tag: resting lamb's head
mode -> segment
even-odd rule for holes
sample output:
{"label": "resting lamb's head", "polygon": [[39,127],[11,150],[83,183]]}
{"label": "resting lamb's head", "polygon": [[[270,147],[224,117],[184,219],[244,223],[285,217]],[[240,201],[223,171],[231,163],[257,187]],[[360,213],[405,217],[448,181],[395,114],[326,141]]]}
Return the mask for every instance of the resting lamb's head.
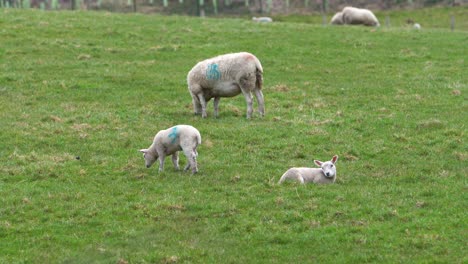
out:
{"label": "resting lamb's head", "polygon": [[337,162],[338,158],[338,156],[336,155],[329,161],[323,162],[316,160],[314,160],[314,163],[319,166],[320,166],[325,177],[329,178],[333,178],[336,174],[336,168],[335,163]]}
{"label": "resting lamb's head", "polygon": [[158,156],[156,152],[149,151],[149,149],[141,149],[140,152],[142,152],[145,160],[145,164],[147,168],[150,168],[154,162],[158,159]]}

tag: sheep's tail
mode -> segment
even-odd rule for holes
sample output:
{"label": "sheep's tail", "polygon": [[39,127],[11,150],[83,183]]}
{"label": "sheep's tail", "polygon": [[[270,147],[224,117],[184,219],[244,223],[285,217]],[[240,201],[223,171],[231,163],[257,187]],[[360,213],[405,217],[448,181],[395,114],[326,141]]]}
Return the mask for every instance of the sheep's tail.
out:
{"label": "sheep's tail", "polygon": [[260,89],[261,91],[263,84],[263,70],[262,65],[261,65],[259,60],[257,58],[256,63],[256,88]]}

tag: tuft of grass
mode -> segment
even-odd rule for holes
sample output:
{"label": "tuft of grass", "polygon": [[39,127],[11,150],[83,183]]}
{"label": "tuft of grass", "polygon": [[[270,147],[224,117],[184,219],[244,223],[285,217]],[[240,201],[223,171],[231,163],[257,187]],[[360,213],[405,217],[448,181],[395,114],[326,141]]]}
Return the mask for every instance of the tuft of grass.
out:
{"label": "tuft of grass", "polygon": [[[81,263],[97,262],[112,263],[259,262],[272,263],[309,262],[428,262],[463,263],[467,261],[465,252],[467,151],[466,138],[467,111],[465,96],[467,92],[466,48],[468,37],[466,31],[437,28],[415,32],[399,26],[390,30],[359,27],[330,27],[293,23],[258,24],[239,19],[203,19],[187,17],[89,12],[44,12],[36,10],[1,9],[0,24],[0,160],[0,262]],[[265,72],[264,92],[266,103],[266,117],[245,120],[245,100],[241,96],[221,99],[219,119],[212,117],[212,102],[207,120],[192,114],[191,99],[186,86],[186,74],[197,61],[223,53],[249,50],[261,60]],[[168,160],[163,173],[157,173],[157,168],[146,169],[138,149],[149,146],[157,131],[181,123],[197,126],[203,137],[199,150],[199,174],[193,176],[173,169]],[[294,166],[313,166],[313,159],[325,160],[339,154],[337,183],[333,185],[276,184],[283,172]],[[437,17],[447,15],[443,9],[429,9]],[[181,154],[181,167],[187,161]]]}

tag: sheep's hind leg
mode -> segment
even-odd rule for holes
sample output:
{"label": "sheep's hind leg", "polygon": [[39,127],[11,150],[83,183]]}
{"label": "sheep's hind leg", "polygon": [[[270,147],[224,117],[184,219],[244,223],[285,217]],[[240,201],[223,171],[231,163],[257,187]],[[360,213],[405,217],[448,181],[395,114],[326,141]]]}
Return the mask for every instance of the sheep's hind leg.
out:
{"label": "sheep's hind leg", "polygon": [[207,105],[205,98],[203,94],[198,94],[198,98],[200,102],[202,110],[202,118],[206,118],[207,116],[206,107],[206,103]]}
{"label": "sheep's hind leg", "polygon": [[247,119],[250,119],[252,115],[253,109],[253,102],[251,93],[247,91],[242,90],[242,92],[246,100],[247,106]]}
{"label": "sheep's hind leg", "polygon": [[184,153],[187,158],[187,162],[188,162],[184,170],[188,170],[190,167],[192,171],[192,174],[194,174],[198,172],[197,162],[196,157],[197,157],[197,153],[196,150],[187,150],[189,151],[184,151]]}
{"label": "sheep's hind leg", "polygon": [[217,118],[219,114],[218,115],[219,111],[219,107],[220,97],[215,97],[214,100],[214,116]]}
{"label": "sheep's hind leg", "polygon": [[264,99],[263,94],[261,90],[257,88],[256,90],[255,88],[255,95],[257,100],[258,106],[258,110],[261,116],[263,117],[265,113],[264,104]]}

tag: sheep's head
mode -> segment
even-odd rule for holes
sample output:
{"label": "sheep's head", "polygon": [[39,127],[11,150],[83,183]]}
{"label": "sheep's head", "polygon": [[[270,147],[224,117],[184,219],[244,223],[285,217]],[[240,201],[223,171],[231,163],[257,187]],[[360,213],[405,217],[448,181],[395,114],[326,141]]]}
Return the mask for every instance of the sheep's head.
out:
{"label": "sheep's head", "polygon": [[140,152],[142,152],[145,160],[145,164],[147,168],[150,168],[153,163],[158,159],[158,155],[157,154],[152,152],[147,149],[141,149]]}
{"label": "sheep's head", "polygon": [[314,160],[314,163],[319,166],[320,166],[325,177],[329,178],[333,178],[336,174],[336,168],[335,163],[337,162],[338,158],[338,156],[336,155],[329,161],[323,162],[316,160]]}

